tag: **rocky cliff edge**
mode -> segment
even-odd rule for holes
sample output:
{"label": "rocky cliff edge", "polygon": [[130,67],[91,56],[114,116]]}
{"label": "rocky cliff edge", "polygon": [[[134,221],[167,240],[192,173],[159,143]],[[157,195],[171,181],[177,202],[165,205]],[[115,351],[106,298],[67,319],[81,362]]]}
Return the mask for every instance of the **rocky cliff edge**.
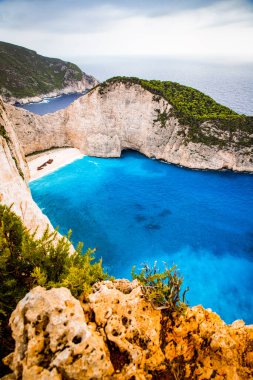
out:
{"label": "rocky cliff edge", "polygon": [[40,287],[35,288],[20,301],[10,320],[12,331],[16,344],[15,351],[6,358],[4,362],[12,368],[13,374],[6,376],[4,380],[11,379],[37,380],[88,379],[142,380],[153,379],[218,379],[237,380],[250,379],[253,375],[253,327],[244,325],[243,321],[236,321],[231,325],[226,325],[218,315],[200,306],[188,308],[182,316],[174,314],[169,318],[160,311],[154,309],[149,302],[145,300],[142,290],[137,281],[116,280],[103,282],[95,285],[89,297],[80,302],[74,298],[66,288],[46,290]]}

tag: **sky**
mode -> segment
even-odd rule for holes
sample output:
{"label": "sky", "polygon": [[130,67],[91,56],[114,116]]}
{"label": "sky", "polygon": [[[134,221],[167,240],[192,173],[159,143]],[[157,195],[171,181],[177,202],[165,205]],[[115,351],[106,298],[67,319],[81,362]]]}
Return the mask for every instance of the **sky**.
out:
{"label": "sky", "polygon": [[16,44],[30,48],[43,55],[71,60],[84,57],[143,56],[147,55],[155,57],[164,56],[179,58],[240,62],[253,62],[253,0],[127,0],[13,0],[0,0],[0,40]]}

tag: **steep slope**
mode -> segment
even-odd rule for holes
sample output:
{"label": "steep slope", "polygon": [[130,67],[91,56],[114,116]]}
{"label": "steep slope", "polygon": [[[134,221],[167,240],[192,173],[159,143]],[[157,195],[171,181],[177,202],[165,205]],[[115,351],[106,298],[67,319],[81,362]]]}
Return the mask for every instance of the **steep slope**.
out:
{"label": "steep slope", "polygon": [[9,206],[12,206],[12,210],[21,217],[27,227],[33,232],[38,225],[38,233],[42,233],[48,225],[53,230],[50,222],[46,216],[41,211],[32,198],[26,182],[29,178],[29,172],[22,148],[20,146],[12,125],[6,114],[6,109],[0,97],[0,202]]}
{"label": "steep slope", "polygon": [[[67,108],[52,114],[38,116],[23,110],[8,106],[8,114],[13,123],[20,142],[26,154],[53,147],[70,146],[80,149],[84,153],[92,156],[111,157],[119,157],[123,149],[133,149],[146,155],[172,163],[195,169],[230,169],[240,171],[253,171],[253,123],[252,118],[239,115],[225,107],[219,105],[210,98],[190,88],[193,104],[187,99],[177,104],[176,100],[178,96],[171,97],[169,103],[167,95],[143,83],[136,83],[130,78],[121,79],[116,78],[96,87],[86,95],[77,100]],[[188,112],[185,104],[199,110],[200,100],[194,99],[194,91],[201,97],[206,108],[204,115]],[[183,90],[186,97],[189,91]],[[213,108],[215,112],[212,116]]]}
{"label": "steep slope", "polygon": [[59,59],[45,57],[38,54],[34,51],[26,48],[4,42],[0,42],[0,93],[5,101],[12,102],[18,101],[24,103],[30,101],[37,101],[45,95],[50,96],[58,95],[63,93],[78,92],[82,92],[93,87],[98,83],[95,78],[82,72],[79,67],[72,63],[63,61]]}

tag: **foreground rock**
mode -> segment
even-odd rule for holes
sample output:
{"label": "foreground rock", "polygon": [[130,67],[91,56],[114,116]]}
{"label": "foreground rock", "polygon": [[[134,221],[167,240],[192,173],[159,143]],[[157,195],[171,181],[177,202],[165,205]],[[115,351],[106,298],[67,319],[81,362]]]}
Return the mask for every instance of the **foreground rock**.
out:
{"label": "foreground rock", "polygon": [[82,304],[71,296],[70,292],[65,288],[46,290],[39,287],[32,290],[18,305],[11,317],[10,322],[16,344],[15,352],[4,359],[14,372],[6,378],[13,379],[115,379],[121,380],[129,379],[223,379],[236,380],[253,378],[253,327],[244,325],[243,321],[237,321],[228,326],[214,313],[197,306],[187,310],[185,315],[169,318],[152,307],[144,298],[137,281],[117,280],[103,282],[95,285],[92,294]]}

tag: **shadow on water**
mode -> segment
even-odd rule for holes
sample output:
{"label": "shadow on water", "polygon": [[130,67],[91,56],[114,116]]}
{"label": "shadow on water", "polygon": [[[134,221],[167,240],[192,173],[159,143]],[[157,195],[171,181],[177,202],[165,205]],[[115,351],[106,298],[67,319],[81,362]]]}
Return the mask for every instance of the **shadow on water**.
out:
{"label": "shadow on water", "polygon": [[172,214],[172,211],[171,210],[166,208],[167,209],[163,209],[158,215],[160,217],[164,217],[168,216]]}
{"label": "shadow on water", "polygon": [[135,208],[138,210],[144,210],[145,208],[142,204],[138,203],[134,203],[133,206]]}
{"label": "shadow on water", "polygon": [[136,221],[140,223],[141,222],[143,222],[147,220],[148,219],[145,215],[139,214],[137,214],[134,218]]}

